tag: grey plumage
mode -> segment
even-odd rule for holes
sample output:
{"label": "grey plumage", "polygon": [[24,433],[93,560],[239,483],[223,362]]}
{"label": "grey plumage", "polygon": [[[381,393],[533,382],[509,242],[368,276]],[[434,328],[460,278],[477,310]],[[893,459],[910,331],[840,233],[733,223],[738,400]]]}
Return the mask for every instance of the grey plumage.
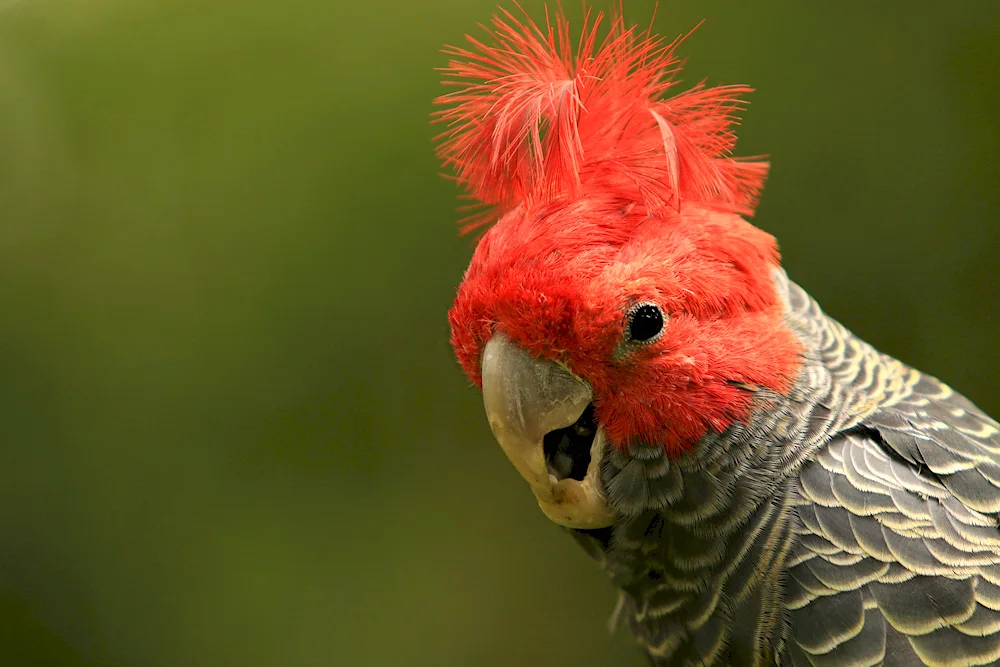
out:
{"label": "grey plumage", "polygon": [[939,381],[878,352],[822,313],[815,301],[778,271],[775,279],[786,306],[786,321],[806,345],[806,359],[795,387],[787,396],[746,388],[762,406],[751,421],[702,438],[694,450],[672,462],[654,442],[607,454],[601,477],[610,507],[622,518],[610,529],[571,532],[602,565],[622,592],[617,616],[627,622],[655,665],[898,665],[1000,665],[1000,426],[964,398]]}

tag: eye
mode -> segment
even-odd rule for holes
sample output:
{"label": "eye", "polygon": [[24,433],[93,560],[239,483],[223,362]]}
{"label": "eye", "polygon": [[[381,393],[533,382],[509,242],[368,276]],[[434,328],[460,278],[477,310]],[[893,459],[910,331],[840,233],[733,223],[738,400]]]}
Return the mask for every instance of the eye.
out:
{"label": "eye", "polygon": [[633,307],[628,317],[628,336],[631,341],[641,343],[653,342],[661,333],[664,325],[664,316],[659,307],[653,304],[645,303]]}

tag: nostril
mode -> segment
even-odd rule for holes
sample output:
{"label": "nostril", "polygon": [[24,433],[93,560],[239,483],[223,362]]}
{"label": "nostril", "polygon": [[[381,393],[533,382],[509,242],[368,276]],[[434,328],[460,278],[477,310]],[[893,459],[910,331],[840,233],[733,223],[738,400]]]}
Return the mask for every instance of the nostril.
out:
{"label": "nostril", "polygon": [[594,416],[594,404],[589,404],[580,418],[570,426],[554,430],[544,436],[543,445],[546,462],[549,473],[559,480],[568,478],[581,481],[586,477],[591,458],[590,453],[597,428]]}

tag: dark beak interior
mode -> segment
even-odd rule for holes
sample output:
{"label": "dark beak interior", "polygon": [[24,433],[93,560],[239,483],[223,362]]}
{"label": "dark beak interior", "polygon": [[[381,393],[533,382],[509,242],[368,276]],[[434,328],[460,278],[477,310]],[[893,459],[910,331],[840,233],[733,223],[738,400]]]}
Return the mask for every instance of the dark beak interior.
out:
{"label": "dark beak interior", "polygon": [[559,480],[568,478],[581,481],[585,478],[591,458],[591,449],[597,430],[594,413],[594,404],[590,403],[578,420],[568,427],[557,429],[546,434],[543,440],[545,458],[549,473]]}

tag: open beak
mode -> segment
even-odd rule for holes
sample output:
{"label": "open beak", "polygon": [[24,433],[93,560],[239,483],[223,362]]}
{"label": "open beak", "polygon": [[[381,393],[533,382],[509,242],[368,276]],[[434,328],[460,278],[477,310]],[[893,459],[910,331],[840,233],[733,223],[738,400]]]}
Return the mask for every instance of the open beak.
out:
{"label": "open beak", "polygon": [[570,528],[590,529],[610,526],[613,519],[602,492],[599,477],[599,464],[606,442],[602,431],[593,419],[592,392],[587,383],[556,363],[535,358],[498,333],[487,344],[482,355],[482,385],[485,408],[493,434],[514,466],[531,487],[543,512],[553,521]]}

